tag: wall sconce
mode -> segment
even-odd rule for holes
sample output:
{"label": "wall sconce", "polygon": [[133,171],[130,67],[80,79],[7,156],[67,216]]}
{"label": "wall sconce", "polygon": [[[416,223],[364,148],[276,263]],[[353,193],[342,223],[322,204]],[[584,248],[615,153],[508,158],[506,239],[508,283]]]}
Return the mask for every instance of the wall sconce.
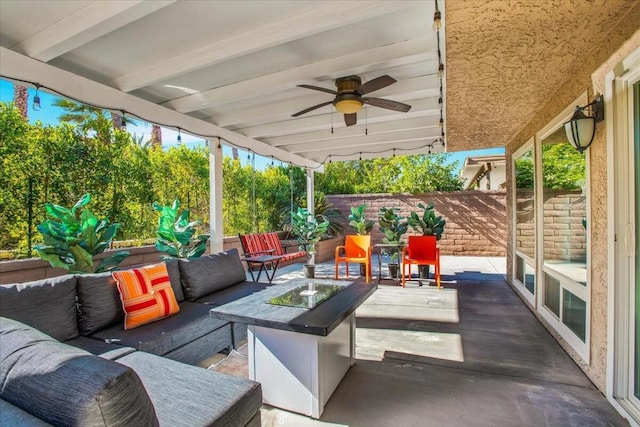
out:
{"label": "wall sconce", "polygon": [[[602,95],[596,95],[595,99],[590,103],[582,107],[577,106],[572,118],[567,122],[564,125],[567,138],[577,151],[581,153],[585,151],[592,143],[595,133],[595,125],[604,119],[604,101]],[[590,110],[589,115],[584,114],[586,110]]]}

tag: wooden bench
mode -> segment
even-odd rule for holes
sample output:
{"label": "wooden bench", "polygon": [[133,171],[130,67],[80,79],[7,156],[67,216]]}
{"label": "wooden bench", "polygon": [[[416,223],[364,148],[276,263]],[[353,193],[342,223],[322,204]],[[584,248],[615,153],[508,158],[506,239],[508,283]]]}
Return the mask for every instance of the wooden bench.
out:
{"label": "wooden bench", "polygon": [[306,257],[307,253],[306,251],[287,252],[283,247],[278,236],[278,232],[270,232],[268,233],[256,233],[241,235],[239,235],[240,241],[246,258],[261,256],[265,255],[276,256],[280,257],[280,265],[288,261],[294,261],[300,258]]}

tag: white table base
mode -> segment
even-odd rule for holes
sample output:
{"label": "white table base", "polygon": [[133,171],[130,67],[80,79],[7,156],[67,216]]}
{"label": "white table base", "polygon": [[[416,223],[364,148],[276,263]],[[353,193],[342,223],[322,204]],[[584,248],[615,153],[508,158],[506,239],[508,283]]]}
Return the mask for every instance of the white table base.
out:
{"label": "white table base", "polygon": [[261,383],[264,403],[277,407],[310,416],[316,419],[320,417],[328,400],[348,370],[355,362],[355,314],[352,314],[326,337],[249,325],[248,329],[249,375],[251,379]]}

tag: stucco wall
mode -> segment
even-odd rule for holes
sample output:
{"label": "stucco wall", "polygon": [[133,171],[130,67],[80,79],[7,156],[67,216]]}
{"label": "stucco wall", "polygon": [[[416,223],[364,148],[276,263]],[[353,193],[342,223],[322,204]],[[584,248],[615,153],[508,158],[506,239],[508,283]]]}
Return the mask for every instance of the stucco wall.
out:
{"label": "stucco wall", "polygon": [[[442,215],[446,222],[445,230],[439,243],[442,255],[505,256],[506,221],[505,190],[485,191],[470,190],[449,193],[437,192],[419,195],[399,194],[337,195],[327,196],[328,201],[341,211],[345,216],[349,216],[350,208],[365,204],[367,217],[376,221],[372,234],[373,243],[381,243],[383,236],[377,223],[377,215],[380,207],[399,207],[401,216],[408,216],[411,211],[419,212],[418,203],[434,203],[437,215]],[[344,232],[353,234],[354,230],[347,225]],[[408,234],[414,234],[410,229]]]}
{"label": "stucco wall", "polygon": [[[606,232],[609,219],[607,209],[607,147],[605,123],[599,123],[591,148],[586,152],[589,159],[590,217],[592,233],[589,237],[591,310],[590,329],[590,363],[583,361],[569,345],[538,315],[537,316],[568,353],[578,364],[599,389],[604,392],[606,383],[607,345],[607,324],[608,248],[609,238]],[[568,77],[567,82],[560,82],[554,96],[532,116],[531,121],[506,145],[507,163],[507,177],[512,175],[512,156],[515,151],[529,140],[545,125],[585,90],[590,90],[591,94],[605,91],[605,76],[625,57],[640,46],[640,29],[630,39],[623,43],[619,42],[619,35],[628,31],[630,26],[637,28],[637,16],[628,14],[620,21],[618,26],[609,29],[611,35],[609,45],[594,46],[594,51],[581,57],[583,64],[582,72]],[[513,220],[512,215],[507,216],[507,229],[509,233],[507,240],[507,276],[510,283],[513,273],[513,264],[512,253],[513,239],[512,235]],[[511,180],[507,180],[507,194],[506,201],[509,213],[513,205]],[[612,111],[605,111],[605,120],[611,120]]]}

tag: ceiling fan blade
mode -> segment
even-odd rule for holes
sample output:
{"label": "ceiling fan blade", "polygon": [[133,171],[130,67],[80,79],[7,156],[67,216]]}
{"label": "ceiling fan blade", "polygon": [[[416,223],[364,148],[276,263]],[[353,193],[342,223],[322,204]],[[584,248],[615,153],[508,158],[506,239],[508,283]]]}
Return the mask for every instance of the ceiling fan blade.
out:
{"label": "ceiling fan blade", "polygon": [[337,94],[337,92],[333,90],[321,87],[309,85],[303,85],[305,84],[301,85],[298,85],[298,87],[300,87],[315,90],[328,93],[335,95]]}
{"label": "ceiling fan blade", "polygon": [[384,88],[396,82],[395,79],[387,75],[383,75],[367,82],[359,86],[356,91],[362,95]]}
{"label": "ceiling fan blade", "polygon": [[306,113],[322,107],[328,105],[332,103],[332,101],[328,101],[328,102],[321,103],[298,112],[292,115],[292,117],[297,117]]}
{"label": "ceiling fan blade", "polygon": [[411,106],[400,102],[379,98],[363,98],[363,100],[366,104],[395,111],[404,112],[408,112],[411,108]]}
{"label": "ceiling fan blade", "polygon": [[344,114],[344,118],[346,126],[352,126],[356,124],[357,122],[357,113],[354,113],[350,114]]}

